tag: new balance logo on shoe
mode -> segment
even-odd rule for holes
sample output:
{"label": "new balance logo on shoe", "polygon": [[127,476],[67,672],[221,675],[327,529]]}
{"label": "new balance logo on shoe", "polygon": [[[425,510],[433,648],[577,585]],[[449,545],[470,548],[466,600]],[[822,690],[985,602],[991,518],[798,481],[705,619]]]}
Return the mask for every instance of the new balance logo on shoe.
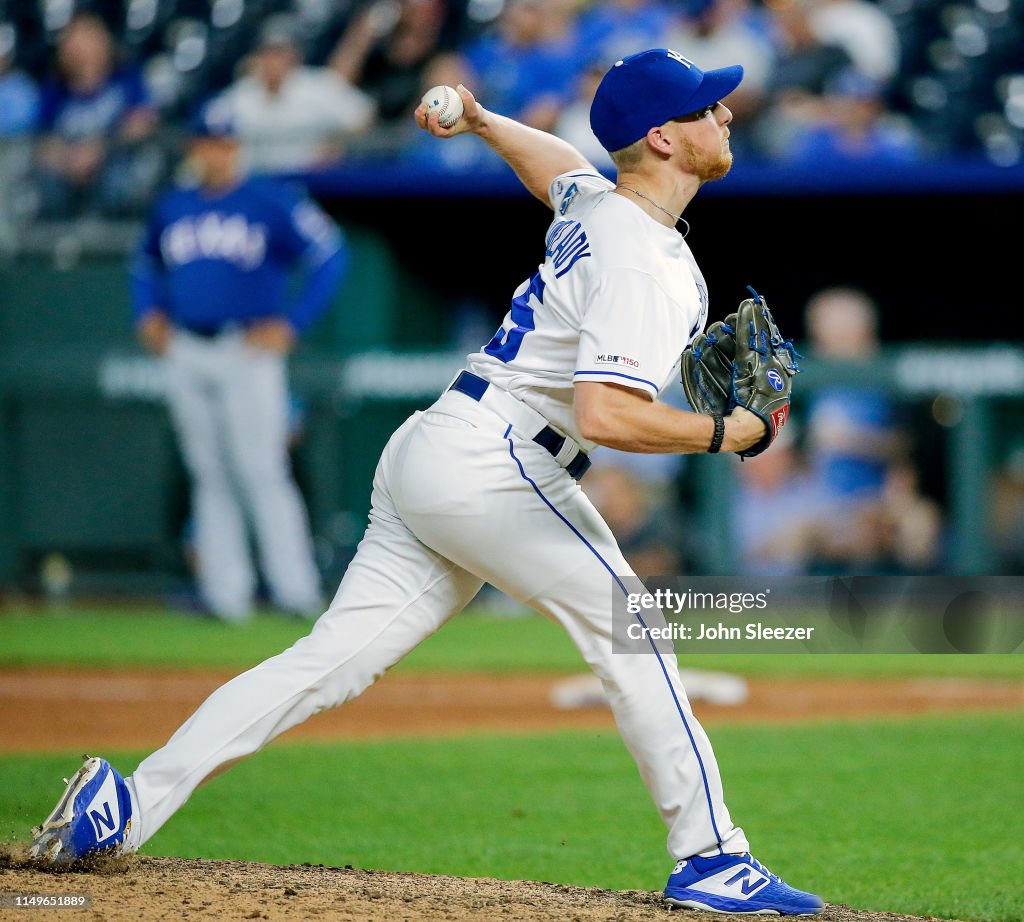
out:
{"label": "new balance logo on shoe", "polygon": [[744,898],[748,897],[752,895],[769,883],[769,877],[762,875],[750,868],[744,868],[733,877],[725,882],[726,887],[732,886],[738,883]]}
{"label": "new balance logo on shoe", "polygon": [[118,832],[121,824],[119,804],[115,779],[113,772],[109,772],[90,803],[86,808],[85,812],[94,827],[97,843],[102,842]]}
{"label": "new balance logo on shoe", "polygon": [[735,900],[744,901],[748,900],[770,883],[770,878],[749,865],[743,865],[738,868],[734,865],[699,879],[689,884],[689,888],[697,892],[726,897]]}
{"label": "new balance logo on shoe", "polygon": [[[118,823],[113,819],[110,802],[102,804],[105,812],[103,814],[93,809],[89,814],[95,828],[98,841],[101,841],[112,833],[116,831]],[[104,834],[101,830],[101,825],[106,827],[108,831]]]}

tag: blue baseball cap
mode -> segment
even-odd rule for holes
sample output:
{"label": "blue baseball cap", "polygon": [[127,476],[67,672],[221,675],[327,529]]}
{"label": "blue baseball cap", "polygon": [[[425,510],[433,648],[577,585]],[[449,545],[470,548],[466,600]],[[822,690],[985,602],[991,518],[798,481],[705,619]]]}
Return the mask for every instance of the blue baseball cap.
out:
{"label": "blue baseball cap", "polygon": [[231,106],[226,100],[214,99],[201,106],[190,122],[190,133],[193,137],[206,138],[233,139],[237,137],[237,133]]}
{"label": "blue baseball cap", "polygon": [[645,50],[618,61],[603,77],[591,106],[590,119],[592,130],[604,148],[610,152],[622,149],[644,137],[650,128],[661,125],[674,118],[696,112],[720,100],[736,89],[743,77],[743,66],[735,65],[705,72],[679,53],[665,48]]}

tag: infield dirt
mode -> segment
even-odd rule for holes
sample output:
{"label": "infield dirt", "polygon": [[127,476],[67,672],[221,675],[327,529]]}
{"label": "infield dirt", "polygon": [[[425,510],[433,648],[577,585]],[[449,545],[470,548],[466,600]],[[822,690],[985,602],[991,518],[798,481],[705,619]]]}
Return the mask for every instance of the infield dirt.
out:
{"label": "infield dirt", "polygon": [[[6,669],[0,669],[0,751],[31,752],[154,747],[161,745],[210,693],[232,677],[232,673],[195,671],[62,669]],[[555,678],[550,676],[474,674],[417,676],[392,674],[344,707],[322,713],[288,733],[288,738],[325,740],[457,735],[469,732],[524,732],[615,727],[612,713],[603,706],[561,711],[550,701]],[[871,679],[817,679],[763,678],[748,680],[749,698],[735,707],[694,701],[694,711],[704,723],[785,723],[971,711],[994,712],[1024,708],[1024,683],[961,678]],[[80,709],[66,707],[69,701],[93,705],[88,722],[82,720]]]}
{"label": "infield dirt", "polygon": [[[85,894],[92,898],[91,910],[46,910],[46,918],[84,918],[106,922],[195,918],[290,920],[325,918],[361,922],[417,922],[506,919],[512,922],[647,922],[654,921],[705,922],[728,917],[679,909],[670,914],[656,891],[612,891],[535,882],[476,879],[315,866],[279,867],[242,862],[130,857],[106,862],[88,870],[57,872],[27,868],[19,858],[0,855],[0,893]],[[827,922],[920,922],[919,917],[859,911],[842,905],[829,905],[821,918]],[[8,917],[22,914],[9,909]]]}

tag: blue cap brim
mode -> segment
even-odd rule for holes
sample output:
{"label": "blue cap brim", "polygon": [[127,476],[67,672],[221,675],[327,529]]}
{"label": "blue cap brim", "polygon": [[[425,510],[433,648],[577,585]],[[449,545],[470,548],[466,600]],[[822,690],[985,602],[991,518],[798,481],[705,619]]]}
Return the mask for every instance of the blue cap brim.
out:
{"label": "blue cap brim", "polygon": [[733,65],[713,70],[705,71],[698,89],[686,102],[686,110],[678,113],[679,116],[691,114],[720,101],[734,91],[742,80],[744,71],[742,65]]}

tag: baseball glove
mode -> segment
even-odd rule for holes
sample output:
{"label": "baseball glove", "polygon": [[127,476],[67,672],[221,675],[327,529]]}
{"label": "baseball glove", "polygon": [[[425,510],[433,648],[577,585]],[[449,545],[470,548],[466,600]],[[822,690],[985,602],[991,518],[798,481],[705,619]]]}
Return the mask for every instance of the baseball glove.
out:
{"label": "baseball glove", "polygon": [[790,402],[793,376],[800,371],[798,354],[790,341],[783,338],[765,301],[753,289],[749,289],[755,297],[742,301],[736,312],[710,326],[705,333],[698,335],[683,354],[681,363],[682,381],[688,399],[695,412],[726,415],[737,405],[747,409],[763,420],[767,429],[765,437],[755,445],[739,453],[744,458],[753,457],[766,450],[787,420]]}

